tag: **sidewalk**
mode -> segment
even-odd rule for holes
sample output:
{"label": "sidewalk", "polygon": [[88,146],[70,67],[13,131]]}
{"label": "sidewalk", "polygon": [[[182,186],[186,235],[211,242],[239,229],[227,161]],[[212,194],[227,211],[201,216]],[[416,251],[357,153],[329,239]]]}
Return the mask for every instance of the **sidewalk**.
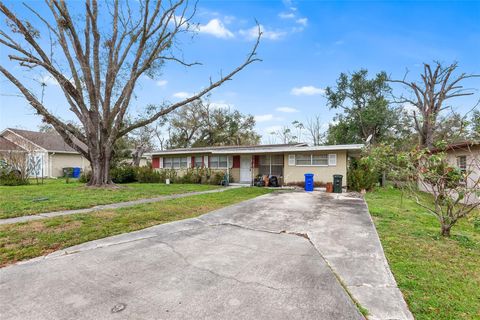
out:
{"label": "sidewalk", "polygon": [[152,203],[168,200],[182,198],[196,195],[220,192],[240,187],[238,186],[232,186],[230,187],[222,188],[213,190],[192,192],[163,196],[152,198],[141,199],[129,201],[96,206],[82,209],[66,210],[43,213],[12,218],[0,219],[0,225],[4,225],[9,224],[25,222],[61,216],[77,214],[83,214],[103,210],[116,209],[134,206],[136,205]]}

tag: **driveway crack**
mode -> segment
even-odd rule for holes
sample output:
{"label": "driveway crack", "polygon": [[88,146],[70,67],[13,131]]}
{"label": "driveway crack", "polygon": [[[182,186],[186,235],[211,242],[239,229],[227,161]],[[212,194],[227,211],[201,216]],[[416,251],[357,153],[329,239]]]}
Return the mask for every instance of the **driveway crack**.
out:
{"label": "driveway crack", "polygon": [[197,266],[189,261],[188,258],[178,251],[173,246],[166,242],[162,241],[158,241],[158,242],[163,244],[168,247],[171,251],[179,257],[189,266],[201,271],[207,272],[217,277],[222,278],[229,280],[232,280],[241,284],[250,285],[254,285],[259,286],[276,291],[284,289],[291,289],[289,288],[279,288],[263,284],[263,283],[256,282],[244,281],[237,279],[236,277],[223,275],[207,268]]}

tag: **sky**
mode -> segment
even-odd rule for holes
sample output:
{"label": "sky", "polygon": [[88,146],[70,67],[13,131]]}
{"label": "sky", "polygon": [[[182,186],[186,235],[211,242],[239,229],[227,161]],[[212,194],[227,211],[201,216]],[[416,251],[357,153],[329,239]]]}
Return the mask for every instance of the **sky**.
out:
{"label": "sky", "polygon": [[[263,34],[257,56],[263,60],[251,65],[211,94],[210,102],[218,107],[235,109],[255,116],[257,130],[263,137],[263,143],[272,141],[270,133],[297,120],[305,122],[309,118],[318,115],[326,129],[337,111],[328,109],[323,90],[328,86],[334,86],[340,72],[350,73],[365,68],[372,77],[378,72],[385,71],[393,78],[403,78],[408,69],[407,79],[418,80],[423,64],[438,61],[448,64],[458,60],[460,72],[480,74],[480,1],[230,1],[200,1],[194,21],[199,23],[198,32],[192,37],[181,39],[179,45],[186,60],[202,62],[202,65],[188,68],[168,63],[156,79],[142,77],[131,105],[131,113],[141,112],[146,105],[177,101],[205,87],[211,79],[215,79],[242,63],[254,44],[256,20],[261,26]],[[41,120],[13,86],[0,74],[0,131],[7,126],[36,130]],[[40,91],[39,78],[47,83],[43,100],[50,110],[65,120],[73,120],[73,116],[67,109],[58,85],[44,73],[22,71],[7,58],[7,50],[0,46],[0,64],[18,72],[34,91]],[[451,101],[460,112],[467,112],[480,97],[480,78],[465,81],[466,87],[472,88],[475,95]],[[32,19],[18,1],[6,1],[8,6]],[[27,2],[41,11],[43,2]],[[393,88],[396,94],[402,93],[402,88],[397,86]]]}

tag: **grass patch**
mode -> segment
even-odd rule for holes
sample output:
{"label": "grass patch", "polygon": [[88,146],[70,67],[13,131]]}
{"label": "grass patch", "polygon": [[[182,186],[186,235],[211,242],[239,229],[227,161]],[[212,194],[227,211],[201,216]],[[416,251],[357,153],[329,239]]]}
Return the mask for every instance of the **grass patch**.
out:
{"label": "grass patch", "polygon": [[0,219],[62,210],[88,208],[96,205],[127,201],[143,198],[151,198],[163,195],[174,194],[197,191],[203,191],[218,188],[218,186],[193,184],[172,184],[168,185],[156,183],[135,183],[120,185],[118,189],[101,189],[89,188],[75,180],[71,180],[68,184],[62,179],[55,180],[49,179],[43,184],[34,184],[19,186],[0,186]]}
{"label": "grass patch", "polygon": [[54,251],[89,241],[114,235],[133,231],[159,224],[195,217],[204,213],[272,192],[272,190],[261,188],[240,188],[228,190],[223,192],[200,195],[125,208],[113,210],[105,210],[93,213],[66,216],[9,225],[0,226],[0,267],[19,261],[47,254]]}
{"label": "grass patch", "polygon": [[433,319],[437,320],[448,319],[480,319],[480,230],[473,225],[479,216],[477,211],[476,215],[457,223],[452,229],[452,238],[445,238],[440,236],[440,227],[436,218],[428,213],[402,194],[398,189],[386,188],[367,194],[366,199],[391,268],[412,312],[416,319]]}

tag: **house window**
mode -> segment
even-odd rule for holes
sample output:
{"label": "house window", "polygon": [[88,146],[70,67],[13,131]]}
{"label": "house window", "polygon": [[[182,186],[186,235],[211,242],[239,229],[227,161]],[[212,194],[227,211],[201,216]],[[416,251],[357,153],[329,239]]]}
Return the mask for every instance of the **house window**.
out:
{"label": "house window", "polygon": [[311,155],[296,155],[296,165],[301,166],[328,166],[328,154],[316,155],[309,154]]}
{"label": "house window", "polygon": [[263,156],[259,156],[259,174],[264,175],[284,176],[283,175],[283,162],[284,160],[283,155],[261,155]]}
{"label": "house window", "polygon": [[187,168],[188,159],[185,157],[166,157],[165,159],[164,157],[163,167],[168,169],[172,169]]}
{"label": "house window", "polygon": [[458,156],[457,159],[457,165],[459,169],[463,172],[466,172],[467,167],[467,163],[466,156]]}
{"label": "house window", "polygon": [[312,165],[323,165],[327,166],[328,164],[328,155],[326,154],[322,155],[312,155]]}
{"label": "house window", "polygon": [[311,165],[311,155],[297,155],[296,158],[296,165]]}
{"label": "house window", "polygon": [[228,162],[228,157],[226,156],[211,156],[210,159],[210,168],[227,168]]}
{"label": "house window", "polygon": [[194,166],[197,167],[203,167],[203,156],[195,156],[194,161]]}

